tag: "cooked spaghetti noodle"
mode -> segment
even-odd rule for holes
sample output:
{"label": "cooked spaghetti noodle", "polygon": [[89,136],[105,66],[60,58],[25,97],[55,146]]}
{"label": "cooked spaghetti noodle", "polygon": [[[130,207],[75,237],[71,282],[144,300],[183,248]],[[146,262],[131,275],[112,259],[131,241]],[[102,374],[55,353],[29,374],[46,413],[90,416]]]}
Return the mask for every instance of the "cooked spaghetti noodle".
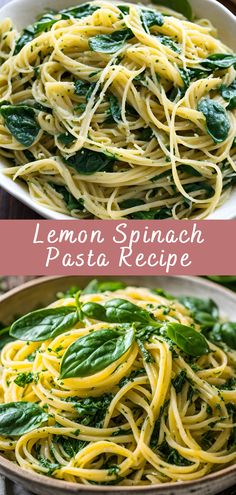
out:
{"label": "cooked spaghetti noodle", "polygon": [[[29,328],[33,313],[27,316],[27,320],[19,320],[10,328],[13,335],[20,329],[21,337],[29,341],[14,340],[6,344],[1,353],[2,372],[1,376],[0,435],[0,448],[4,455],[19,464],[22,468],[63,480],[80,483],[114,484],[130,486],[193,480],[234,463],[236,459],[235,445],[236,411],[235,373],[236,353],[217,337],[215,344],[212,336],[219,325],[216,306],[211,301],[203,302],[204,310],[200,308],[202,301],[191,298],[181,302],[159,290],[153,291],[146,288],[124,287],[109,290],[109,285],[105,288],[86,291],[79,297],[79,321],[68,330],[61,329],[59,335],[40,342],[33,341],[24,332],[31,331],[34,341],[38,331],[42,333],[42,326]],[[25,433],[18,436],[3,434],[2,417],[2,408],[16,403],[16,409],[21,404],[37,403],[47,416],[41,425],[27,428],[27,421],[21,416],[8,422],[8,428],[21,428],[20,422],[24,422]],[[100,362],[87,354],[83,370],[79,364],[79,353],[74,352],[74,346],[83,341],[82,352],[86,353],[85,338],[90,338],[90,352],[95,338],[95,354],[99,349],[98,336],[106,330],[111,333],[118,331],[120,335],[112,351],[107,348],[100,356]],[[119,324],[88,317],[88,312],[109,306],[122,299],[123,303],[119,305]],[[168,326],[181,330],[183,336],[186,330],[198,337],[191,352],[190,333],[186,342],[169,339],[165,332]],[[50,308],[71,308],[75,303],[75,297],[64,297],[52,304]],[[117,355],[120,343],[130,331],[134,331],[135,339]],[[127,301],[133,317],[128,320],[127,313],[122,312]],[[187,309],[194,300],[200,312]],[[148,324],[137,322],[138,318],[147,318]],[[55,332],[52,321],[47,331]],[[153,329],[159,323],[161,331]],[[90,358],[90,372],[86,367]],[[118,316],[113,313],[113,321]],[[208,350],[205,354],[202,345]]]}
{"label": "cooked spaghetti noodle", "polygon": [[[232,52],[217,38],[215,29],[208,20],[189,21],[179,14],[164,8],[103,1],[96,1],[76,8],[46,14],[36,23],[19,34],[8,19],[1,23],[0,56],[3,62],[0,71],[0,102],[13,106],[10,111],[3,106],[0,127],[0,149],[2,155],[14,161],[15,165],[4,170],[7,175],[26,184],[34,201],[49,209],[79,218],[119,219],[124,218],[205,218],[227,199],[235,182],[235,140],[236,132],[235,103],[229,103],[229,93],[235,90],[235,55],[228,59]],[[19,105],[25,106],[21,113]]]}

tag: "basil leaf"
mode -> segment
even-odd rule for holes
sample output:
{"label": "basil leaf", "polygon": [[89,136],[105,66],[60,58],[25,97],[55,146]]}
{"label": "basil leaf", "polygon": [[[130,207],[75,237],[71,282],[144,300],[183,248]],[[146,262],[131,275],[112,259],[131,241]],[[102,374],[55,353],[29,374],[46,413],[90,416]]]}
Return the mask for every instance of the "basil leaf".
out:
{"label": "basil leaf", "polygon": [[116,31],[110,34],[98,35],[90,38],[89,42],[89,46],[92,51],[104,53],[108,53],[112,54],[116,52],[122,48],[126,41],[134,37],[133,32],[129,29],[123,29],[125,30]]}
{"label": "basil leaf", "polygon": [[103,281],[99,282],[98,280],[93,280],[83,289],[82,294],[90,294],[107,292],[108,291],[112,292],[123,289],[127,286],[122,282],[118,281],[113,281],[107,280],[109,281]]}
{"label": "basil leaf", "polygon": [[37,137],[40,130],[40,127],[36,119],[34,110],[28,106],[16,106],[12,105],[6,106],[5,105],[0,108],[0,112],[4,119],[6,126],[18,142],[27,147],[29,147],[33,144]]}
{"label": "basil leaf", "polygon": [[85,336],[80,338],[69,347],[63,357],[61,365],[60,374],[61,378],[85,377],[90,376],[104,369],[124,355],[130,348],[135,338],[135,333],[133,328],[130,328],[127,332],[122,334],[118,331],[113,329],[105,329],[91,333]]}
{"label": "basil leaf", "polygon": [[142,10],[141,14],[141,18],[143,26],[145,30],[145,31],[149,33],[149,28],[153,26],[163,26],[164,22],[164,19],[162,15],[158,12],[152,11],[153,10],[148,10],[144,9],[146,10]]}
{"label": "basil leaf", "polygon": [[72,156],[68,158],[63,158],[64,162],[75,169],[79,174],[86,175],[90,175],[97,172],[102,171],[111,171],[113,163],[116,159],[113,155],[107,155],[101,152],[97,152],[84,148],[83,148]]}
{"label": "basil leaf", "polygon": [[36,403],[24,402],[11,402],[13,403],[0,404],[0,434],[4,436],[19,436],[38,428],[44,423],[48,420],[48,414],[40,407]]}
{"label": "basil leaf", "polygon": [[213,341],[215,343],[220,346],[222,342],[223,343],[226,344],[230,349],[236,350],[236,322],[226,322],[221,324],[217,323],[213,328],[209,335],[209,339]]}
{"label": "basil leaf", "polygon": [[218,53],[220,54],[213,54],[211,55],[206,59],[201,62],[201,65],[204,67],[215,70],[218,69],[226,69],[232,66],[232,65],[236,66],[236,55],[226,54]]}
{"label": "basil leaf", "polygon": [[64,133],[63,133],[59,135],[58,136],[58,140],[61,144],[66,145],[71,145],[76,139],[73,135],[68,132]]}
{"label": "basil leaf", "polygon": [[163,289],[159,288],[154,288],[156,289],[152,289],[151,292],[165,298],[169,300],[173,300],[175,299],[173,295],[172,295],[168,292]]}
{"label": "basil leaf", "polygon": [[155,320],[151,316],[146,310],[124,299],[113,299],[108,301],[102,306],[101,304],[90,302],[83,304],[81,309],[83,314],[90,318],[97,319],[101,321],[106,321],[110,323],[132,323],[137,322],[154,324]]}
{"label": "basil leaf", "polygon": [[11,325],[10,334],[14,338],[25,341],[42,341],[53,338],[74,326],[79,320],[79,315],[76,306],[67,306],[63,307],[42,309],[34,311],[18,319]]}
{"label": "basil leaf", "polygon": [[164,6],[182,14],[187,18],[191,20],[192,20],[193,16],[192,9],[190,3],[186,0],[152,0],[153,3]]}
{"label": "basil leaf", "polygon": [[121,109],[118,98],[116,96],[112,95],[110,95],[109,98],[109,109],[107,114],[108,116],[106,120],[107,123],[114,122],[119,123],[121,120]]}
{"label": "basil leaf", "polygon": [[208,98],[201,100],[198,105],[198,110],[203,113],[206,118],[207,129],[208,133],[212,138],[214,142],[219,143],[223,142],[227,138],[230,128],[230,122],[224,107],[217,102]]}
{"label": "basil leaf", "polygon": [[63,15],[63,17],[74,18],[79,19],[90,16],[91,15],[97,10],[101,8],[100,6],[97,6],[90,3],[86,3],[79,6],[68,8],[70,9],[64,9],[59,12],[59,13]]}
{"label": "basil leaf", "polygon": [[164,328],[167,336],[169,338],[183,351],[187,354],[191,356],[196,357],[210,353],[209,352],[209,347],[207,341],[203,335],[192,328],[178,323],[167,323]]}
{"label": "basil leaf", "polygon": [[60,194],[62,195],[67,207],[69,211],[76,210],[83,211],[84,209],[84,200],[81,198],[77,199],[69,192],[65,186],[63,186],[51,183],[50,185]]}
{"label": "basil leaf", "polygon": [[232,110],[236,108],[236,79],[235,79],[232,84],[228,86],[222,85],[220,89],[220,92],[223,98],[229,103],[227,107],[228,110]]}

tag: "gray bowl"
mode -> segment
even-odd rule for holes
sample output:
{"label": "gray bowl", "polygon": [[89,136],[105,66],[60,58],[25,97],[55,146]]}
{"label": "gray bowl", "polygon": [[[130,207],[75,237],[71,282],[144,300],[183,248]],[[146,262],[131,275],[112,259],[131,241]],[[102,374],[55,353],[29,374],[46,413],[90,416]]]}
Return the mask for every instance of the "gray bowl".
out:
{"label": "gray bowl", "polygon": [[[180,483],[169,483],[158,485],[136,487],[90,486],[61,481],[27,471],[0,456],[0,472],[17,483],[21,483],[24,487],[38,495],[72,495],[76,494],[91,495],[101,494],[116,495],[187,495],[194,493],[201,493],[201,495],[213,495],[232,486],[236,483],[236,466],[231,466],[195,481]],[[70,277],[60,277],[40,278],[22,285],[6,294],[0,298],[0,308],[1,320],[7,325],[16,315],[21,313],[30,311],[41,305],[46,305],[53,301],[57,292],[66,290],[72,285],[77,285],[83,288],[91,278],[85,277]],[[118,277],[123,281],[132,285],[163,288],[177,296],[182,295],[187,295],[205,298],[210,297],[216,301],[219,306],[222,315],[227,315],[229,319],[236,320],[236,294],[214,283],[195,277]]]}

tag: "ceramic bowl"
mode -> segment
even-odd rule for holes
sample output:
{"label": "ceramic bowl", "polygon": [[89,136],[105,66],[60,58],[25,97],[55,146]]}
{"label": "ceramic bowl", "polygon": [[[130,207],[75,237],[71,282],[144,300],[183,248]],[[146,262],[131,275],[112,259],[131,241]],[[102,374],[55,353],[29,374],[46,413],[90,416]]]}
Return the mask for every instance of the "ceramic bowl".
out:
{"label": "ceramic bowl", "polygon": [[[236,466],[227,467],[216,473],[208,475],[199,480],[183,483],[170,483],[159,485],[136,487],[94,486],[75,484],[57,480],[28,471],[24,470],[0,456],[0,472],[17,483],[21,483],[26,488],[36,494],[43,495],[73,495],[77,494],[86,495],[186,495],[194,494],[213,495],[236,484]],[[25,284],[9,292],[0,298],[0,308],[1,320],[7,325],[17,313],[21,315],[23,307],[25,312],[31,311],[40,305],[46,305],[53,301],[57,292],[66,290],[72,285],[77,285],[82,288],[91,280],[87,277],[73,277],[62,277],[40,278]],[[220,308],[221,314],[234,321],[236,320],[236,294],[214,283],[195,277],[119,277],[128,284],[151,287],[160,287],[177,296],[182,295],[187,295],[205,298],[210,297],[216,301]]]}
{"label": "ceramic bowl", "polygon": [[[34,0],[14,0],[4,5],[0,10],[0,20],[9,16],[20,31],[23,28],[34,21],[36,17],[40,14],[47,8],[51,8],[57,10],[82,3],[86,0],[42,0],[38,1]],[[226,44],[236,51],[236,41],[235,37],[236,19],[234,15],[216,0],[189,0],[196,16],[210,19],[218,30],[219,36]],[[10,166],[4,158],[0,157],[0,186],[23,203],[45,218],[52,219],[72,219],[71,217],[51,210],[41,206],[32,200],[26,187],[19,182],[13,182],[13,180],[3,174],[2,172],[6,166]],[[236,187],[231,195],[225,204],[224,204],[208,217],[208,219],[229,219],[236,218]],[[145,4],[150,4],[150,0],[140,0]],[[129,0],[135,3],[135,0]]]}

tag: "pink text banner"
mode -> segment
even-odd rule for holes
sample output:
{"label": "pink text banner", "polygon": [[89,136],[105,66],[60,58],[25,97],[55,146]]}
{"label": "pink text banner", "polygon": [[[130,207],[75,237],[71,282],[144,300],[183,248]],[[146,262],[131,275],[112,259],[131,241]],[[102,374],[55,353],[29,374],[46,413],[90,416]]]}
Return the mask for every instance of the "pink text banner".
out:
{"label": "pink text banner", "polygon": [[40,221],[16,220],[7,221],[0,221],[0,275],[134,275],[236,275],[236,221],[127,221],[123,220],[115,221],[54,221],[44,220]]}

